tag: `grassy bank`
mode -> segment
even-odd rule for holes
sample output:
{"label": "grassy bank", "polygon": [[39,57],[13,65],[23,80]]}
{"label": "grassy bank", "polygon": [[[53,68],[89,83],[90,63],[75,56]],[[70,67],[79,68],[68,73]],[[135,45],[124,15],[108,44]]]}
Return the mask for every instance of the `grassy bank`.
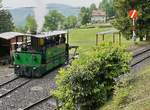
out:
{"label": "grassy bank", "polygon": [[150,110],[150,78],[150,67],[149,67],[143,71],[143,72],[136,76],[128,76],[127,78],[123,79],[119,85],[119,87],[116,87],[115,93],[112,100],[105,104],[100,110]]}

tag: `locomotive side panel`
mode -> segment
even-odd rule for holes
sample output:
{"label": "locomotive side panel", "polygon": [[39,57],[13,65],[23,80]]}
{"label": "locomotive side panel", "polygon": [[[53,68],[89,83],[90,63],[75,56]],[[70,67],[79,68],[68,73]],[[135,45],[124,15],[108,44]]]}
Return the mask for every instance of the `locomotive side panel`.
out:
{"label": "locomotive side panel", "polygon": [[46,52],[46,58],[47,70],[49,70],[60,65],[64,64],[66,60],[65,61],[66,57],[65,59],[66,56],[65,54],[66,52],[66,44],[60,44],[62,45],[58,45],[47,49]]}
{"label": "locomotive side panel", "polygon": [[14,59],[15,65],[20,65],[35,66],[40,66],[41,64],[41,60],[42,58],[40,54],[37,54],[25,52],[26,53],[22,52],[17,52],[15,53],[14,54]]}

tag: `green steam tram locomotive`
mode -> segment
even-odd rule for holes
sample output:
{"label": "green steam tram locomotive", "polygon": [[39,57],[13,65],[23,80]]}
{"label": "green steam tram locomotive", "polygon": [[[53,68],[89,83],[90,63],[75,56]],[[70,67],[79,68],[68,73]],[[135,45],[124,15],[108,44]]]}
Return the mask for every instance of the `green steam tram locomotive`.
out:
{"label": "green steam tram locomotive", "polygon": [[40,77],[44,75],[49,71],[59,66],[64,64],[68,61],[69,57],[69,51],[68,36],[68,32],[64,31],[54,31],[50,32],[44,32],[40,34],[34,35],[29,35],[22,37],[21,43],[16,36],[16,49],[13,55],[13,59],[15,67],[14,71],[18,76],[33,77]]}

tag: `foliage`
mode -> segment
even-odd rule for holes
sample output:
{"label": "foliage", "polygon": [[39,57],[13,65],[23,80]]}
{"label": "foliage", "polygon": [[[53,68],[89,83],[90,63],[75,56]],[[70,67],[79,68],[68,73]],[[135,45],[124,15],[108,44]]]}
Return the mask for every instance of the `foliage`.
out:
{"label": "foliage", "polygon": [[53,92],[56,97],[60,100],[62,101],[62,109],[65,110],[73,110],[77,109],[86,110],[93,110],[102,105],[106,102],[106,101],[112,94],[114,88],[113,88],[115,84],[115,78],[117,78],[122,74],[127,73],[129,70],[129,65],[128,65],[130,58],[128,53],[122,48],[118,46],[115,46],[111,44],[103,44],[98,47],[94,48],[88,55],[86,55],[80,59],[73,61],[72,65],[68,68],[64,69],[61,70],[57,76],[56,81],[58,88]]}
{"label": "foliage", "polygon": [[65,29],[74,28],[76,27],[78,20],[77,22],[77,17],[75,16],[68,16],[66,19],[65,17],[64,26]]}
{"label": "foliage", "polygon": [[113,99],[111,100],[107,103],[101,108],[98,110],[149,110],[150,106],[150,87],[149,78],[150,80],[150,67],[148,66],[147,66],[143,68],[143,71],[138,71],[141,73],[135,74],[129,74],[120,79],[120,80],[115,88],[115,93],[114,91]]}
{"label": "foliage", "polygon": [[91,18],[92,12],[93,10],[97,10],[97,8],[95,4],[93,4],[95,3],[91,4],[89,8],[83,7],[81,8],[80,13],[80,20],[82,25],[85,25],[91,22]]}
{"label": "foliage", "polygon": [[57,30],[58,28],[62,28],[63,27],[64,17],[62,14],[55,10],[51,11],[50,11],[46,17],[45,15],[45,21],[43,30],[47,31],[52,30]]}
{"label": "foliage", "polygon": [[14,30],[17,32],[26,33],[27,32],[27,28],[26,30],[24,26],[16,26]]}
{"label": "foliage", "polygon": [[0,33],[4,32],[13,31],[14,30],[14,26],[13,19],[9,11],[2,8],[1,1],[0,2]]}
{"label": "foliage", "polygon": [[106,12],[108,18],[109,17],[115,16],[115,10],[113,4],[113,0],[102,0],[99,5],[99,9],[100,9]]}
{"label": "foliage", "polygon": [[30,16],[30,14],[26,19],[25,31],[27,32],[28,31],[32,33],[35,33],[37,30],[37,24],[35,19],[34,16]]}
{"label": "foliage", "polygon": [[150,10],[150,4],[149,0],[138,0],[134,1],[130,0],[114,0],[114,6],[116,9],[116,18],[113,23],[113,25],[123,33],[126,38],[131,38],[132,34],[132,18],[131,20],[128,16],[128,11],[132,9],[136,9],[138,11],[138,15],[139,15],[138,19],[136,19],[135,24],[136,24],[135,28],[136,26],[136,33],[137,37],[138,37],[142,40],[145,35],[147,35],[147,37],[149,37],[150,23],[150,18],[149,14]]}
{"label": "foliage", "polygon": [[90,23],[91,17],[91,12],[89,8],[83,7],[82,7],[80,11],[80,20],[82,25],[87,25],[85,24]]}
{"label": "foliage", "polygon": [[96,4],[92,3],[90,6],[90,10],[92,13],[93,10],[97,10]]}

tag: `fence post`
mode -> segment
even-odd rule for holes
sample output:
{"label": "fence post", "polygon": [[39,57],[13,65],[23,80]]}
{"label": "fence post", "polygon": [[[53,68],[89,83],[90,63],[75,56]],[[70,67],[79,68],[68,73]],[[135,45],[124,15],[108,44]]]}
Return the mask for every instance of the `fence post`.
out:
{"label": "fence post", "polygon": [[121,45],[121,33],[119,31],[119,45]]}
{"label": "fence post", "polygon": [[115,34],[113,32],[113,43],[115,43]]}
{"label": "fence post", "polygon": [[105,40],[104,33],[102,37],[103,41]]}
{"label": "fence post", "polygon": [[96,47],[98,44],[98,34],[96,34]]}

